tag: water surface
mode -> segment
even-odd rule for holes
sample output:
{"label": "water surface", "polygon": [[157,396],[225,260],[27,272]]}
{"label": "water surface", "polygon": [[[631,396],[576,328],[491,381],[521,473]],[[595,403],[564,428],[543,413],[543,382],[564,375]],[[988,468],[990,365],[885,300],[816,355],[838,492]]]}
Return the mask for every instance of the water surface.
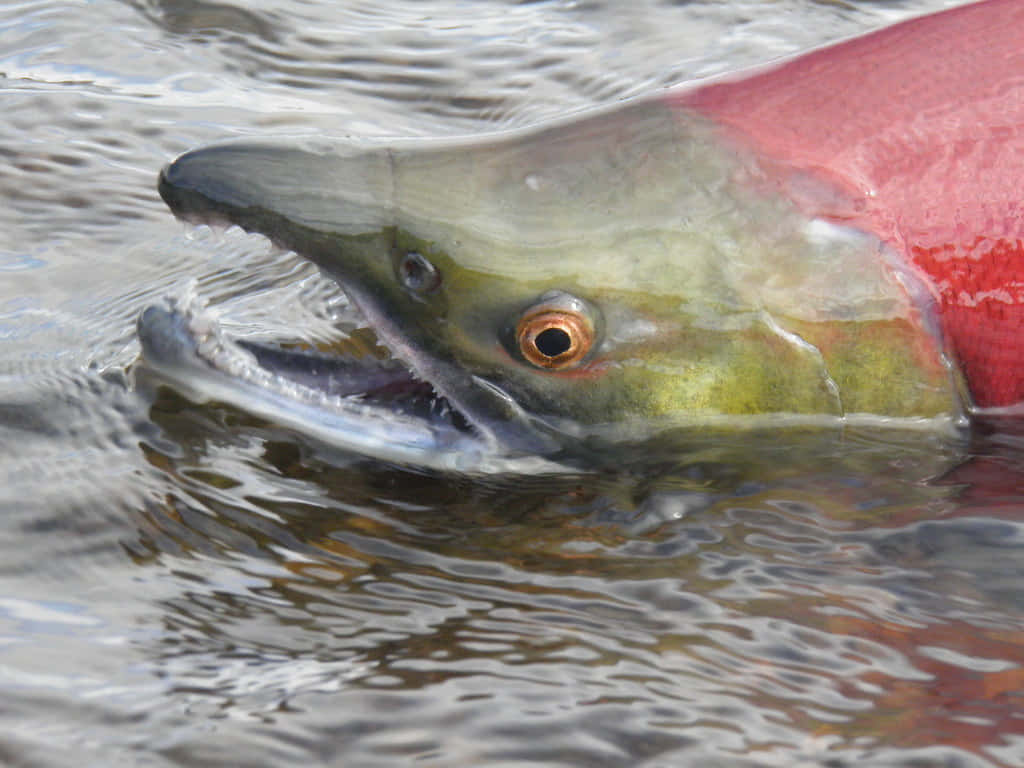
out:
{"label": "water surface", "polygon": [[481,483],[423,475],[336,455],[234,409],[189,403],[137,371],[134,320],[146,304],[183,291],[192,279],[236,334],[323,342],[358,324],[335,288],[304,261],[236,231],[219,233],[174,222],[155,192],[156,171],[180,151],[226,136],[292,134],[447,136],[521,125],[755,63],[952,3],[800,0],[622,4],[610,2],[228,2],[14,2],[0,9],[0,195],[0,511],[0,763],[15,765],[476,766],[1010,766],[1024,764],[1024,438],[1008,423],[956,444],[920,435],[851,434],[842,441],[707,443],[597,476]]}

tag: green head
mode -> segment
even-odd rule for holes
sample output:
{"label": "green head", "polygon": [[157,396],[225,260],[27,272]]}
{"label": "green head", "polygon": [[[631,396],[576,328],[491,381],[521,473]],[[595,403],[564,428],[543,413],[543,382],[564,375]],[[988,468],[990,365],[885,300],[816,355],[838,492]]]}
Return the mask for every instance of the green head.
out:
{"label": "green head", "polygon": [[224,144],[187,154],[164,170],[160,191],[178,213],[225,220],[262,233],[313,261],[344,288],[394,355],[451,401],[473,425],[517,450],[540,450],[593,434],[635,438],[673,426],[870,417],[928,419],[957,415],[956,388],[909,276],[875,237],[811,219],[782,194],[776,178],[699,117],[656,102],[643,102],[549,127],[465,141],[361,143]]}

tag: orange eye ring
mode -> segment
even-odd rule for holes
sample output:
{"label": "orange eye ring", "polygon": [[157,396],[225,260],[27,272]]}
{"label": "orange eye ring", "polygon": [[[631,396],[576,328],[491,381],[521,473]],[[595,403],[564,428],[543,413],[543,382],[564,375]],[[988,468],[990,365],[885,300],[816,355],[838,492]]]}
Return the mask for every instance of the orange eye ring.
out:
{"label": "orange eye ring", "polygon": [[521,318],[516,329],[516,339],[519,351],[526,360],[537,367],[552,370],[566,370],[579,364],[591,350],[595,336],[594,328],[585,316],[579,313],[557,309],[545,308],[532,313],[528,313]]}

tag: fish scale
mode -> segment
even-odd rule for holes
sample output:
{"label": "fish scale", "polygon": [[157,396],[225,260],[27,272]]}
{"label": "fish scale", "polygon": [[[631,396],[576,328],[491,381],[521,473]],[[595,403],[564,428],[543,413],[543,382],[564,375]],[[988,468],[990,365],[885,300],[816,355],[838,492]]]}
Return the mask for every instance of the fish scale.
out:
{"label": "fish scale", "polygon": [[[909,21],[810,53],[760,73],[669,96],[672,105],[698,110],[771,162],[776,180],[808,213],[867,229],[895,248],[930,283],[946,343],[964,374],[976,407],[1000,407],[1024,400],[1024,158],[1024,4],[1019,0],[988,0]],[[799,176],[804,173],[834,188],[835,195],[801,195]]]}

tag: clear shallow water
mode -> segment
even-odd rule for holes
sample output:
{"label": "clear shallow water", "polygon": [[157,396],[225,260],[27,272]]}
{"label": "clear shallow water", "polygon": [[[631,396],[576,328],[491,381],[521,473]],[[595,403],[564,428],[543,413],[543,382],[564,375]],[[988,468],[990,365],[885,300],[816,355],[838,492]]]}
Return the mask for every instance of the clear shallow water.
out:
{"label": "clear shallow water", "polygon": [[760,2],[643,4],[623,13],[615,3],[19,3],[0,8],[0,195],[0,474],[0,763],[15,765],[391,765],[1010,766],[1024,763],[1024,492],[1024,441],[1008,423],[966,445],[874,435],[854,436],[843,445],[707,445],[602,476],[486,485],[417,475],[323,453],[293,435],[228,408],[197,407],[135,375],[134,321],[143,306],[195,280],[236,333],[326,340],[351,318],[335,289],[300,260],[236,232],[217,234],[175,223],[154,191],[155,171],[173,155],[209,140],[240,134],[451,135],[527,123],[743,65],[889,22],[942,3]]}

